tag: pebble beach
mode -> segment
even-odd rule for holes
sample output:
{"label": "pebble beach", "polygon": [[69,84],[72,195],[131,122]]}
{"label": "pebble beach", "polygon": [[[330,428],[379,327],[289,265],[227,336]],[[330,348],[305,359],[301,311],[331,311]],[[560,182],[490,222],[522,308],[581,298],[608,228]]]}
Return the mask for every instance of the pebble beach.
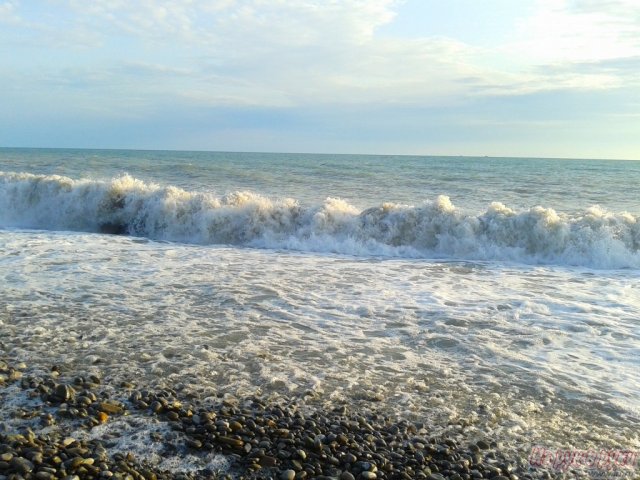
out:
{"label": "pebble beach", "polygon": [[[299,398],[266,399],[257,397],[238,398],[222,394],[215,403],[196,398],[179,390],[142,388],[131,383],[105,384],[99,376],[74,376],[53,366],[45,374],[35,375],[29,365],[0,360],[0,396],[3,406],[0,427],[0,480],[32,479],[45,480],[61,479],[108,478],[142,480],[215,478],[262,479],[406,479],[419,478],[433,480],[484,479],[504,480],[551,478],[545,470],[531,471],[525,460],[503,456],[496,442],[488,438],[467,445],[452,437],[432,438],[429,425],[390,418],[372,409],[356,409],[341,404],[328,411],[315,408],[313,403]],[[163,457],[192,457],[195,466],[186,470],[168,469]],[[130,450],[122,446],[122,436],[139,444]]]}

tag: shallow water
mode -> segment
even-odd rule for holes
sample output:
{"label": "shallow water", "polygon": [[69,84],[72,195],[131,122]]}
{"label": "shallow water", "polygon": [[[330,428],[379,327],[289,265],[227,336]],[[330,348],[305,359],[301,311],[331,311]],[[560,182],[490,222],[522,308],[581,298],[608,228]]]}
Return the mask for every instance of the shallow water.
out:
{"label": "shallow water", "polygon": [[183,382],[205,396],[219,392],[303,395],[311,389],[323,401],[374,399],[398,415],[438,420],[467,419],[508,442],[575,443],[576,432],[589,433],[589,441],[634,441],[640,387],[636,376],[638,356],[629,355],[631,345],[638,345],[638,299],[629,283],[635,281],[629,272],[601,272],[553,267],[531,268],[507,264],[374,259],[149,242],[111,236],[14,231],[0,234],[0,249],[16,254],[2,261],[5,309],[0,327],[12,355],[44,365],[54,360],[76,370],[94,366],[116,377],[150,384]]}

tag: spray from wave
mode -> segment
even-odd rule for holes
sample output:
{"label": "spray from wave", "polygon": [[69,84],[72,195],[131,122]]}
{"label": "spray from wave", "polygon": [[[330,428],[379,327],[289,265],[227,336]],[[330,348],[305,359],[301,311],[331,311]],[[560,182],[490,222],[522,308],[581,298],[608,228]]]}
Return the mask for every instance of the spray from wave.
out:
{"label": "spray from wave", "polygon": [[481,215],[469,215],[456,208],[446,196],[415,206],[387,203],[361,211],[341,199],[329,198],[321,205],[303,206],[293,199],[271,199],[249,192],[234,192],[221,197],[206,193],[189,192],[179,188],[145,183],[126,174],[108,181],[74,180],[66,177],[0,172],[0,226],[9,227],[130,234],[153,239],[203,244],[219,244],[365,255],[379,255],[409,257],[436,257],[577,265],[595,268],[640,268],[640,225],[638,218],[628,213],[611,213],[594,206],[578,215],[566,215],[538,206],[519,213],[500,203],[494,203]]}

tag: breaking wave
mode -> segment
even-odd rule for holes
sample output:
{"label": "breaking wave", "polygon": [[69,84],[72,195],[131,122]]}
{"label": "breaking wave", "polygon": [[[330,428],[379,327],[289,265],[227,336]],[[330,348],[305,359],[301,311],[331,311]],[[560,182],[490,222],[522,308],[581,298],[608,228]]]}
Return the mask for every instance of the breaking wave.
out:
{"label": "breaking wave", "polygon": [[129,234],[153,239],[203,244],[218,244],[364,255],[495,260],[587,266],[593,268],[640,268],[640,225],[637,217],[629,213],[610,213],[594,205],[578,215],[567,215],[539,206],[518,212],[494,201],[482,215],[469,215],[454,206],[446,195],[416,206],[387,203],[362,211],[340,199],[330,198],[320,205],[304,206],[293,199],[272,199],[249,192],[235,192],[220,196],[146,183],[127,175],[114,178],[109,181],[75,180],[66,177],[0,172],[0,227],[10,227]]}

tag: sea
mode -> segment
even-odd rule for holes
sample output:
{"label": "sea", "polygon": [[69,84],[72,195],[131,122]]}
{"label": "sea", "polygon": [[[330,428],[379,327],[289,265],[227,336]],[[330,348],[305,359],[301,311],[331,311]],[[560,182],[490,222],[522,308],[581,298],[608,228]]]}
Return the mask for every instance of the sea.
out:
{"label": "sea", "polygon": [[60,365],[79,371],[99,370],[111,379],[151,385],[186,385],[203,397],[221,395],[307,398],[319,405],[347,404],[377,409],[391,416],[425,422],[436,435],[464,425],[461,436],[494,438],[504,449],[525,453],[535,446],[570,449],[640,449],[640,161],[515,158],[48,149],[4,149],[0,154],[0,353],[39,366]]}

